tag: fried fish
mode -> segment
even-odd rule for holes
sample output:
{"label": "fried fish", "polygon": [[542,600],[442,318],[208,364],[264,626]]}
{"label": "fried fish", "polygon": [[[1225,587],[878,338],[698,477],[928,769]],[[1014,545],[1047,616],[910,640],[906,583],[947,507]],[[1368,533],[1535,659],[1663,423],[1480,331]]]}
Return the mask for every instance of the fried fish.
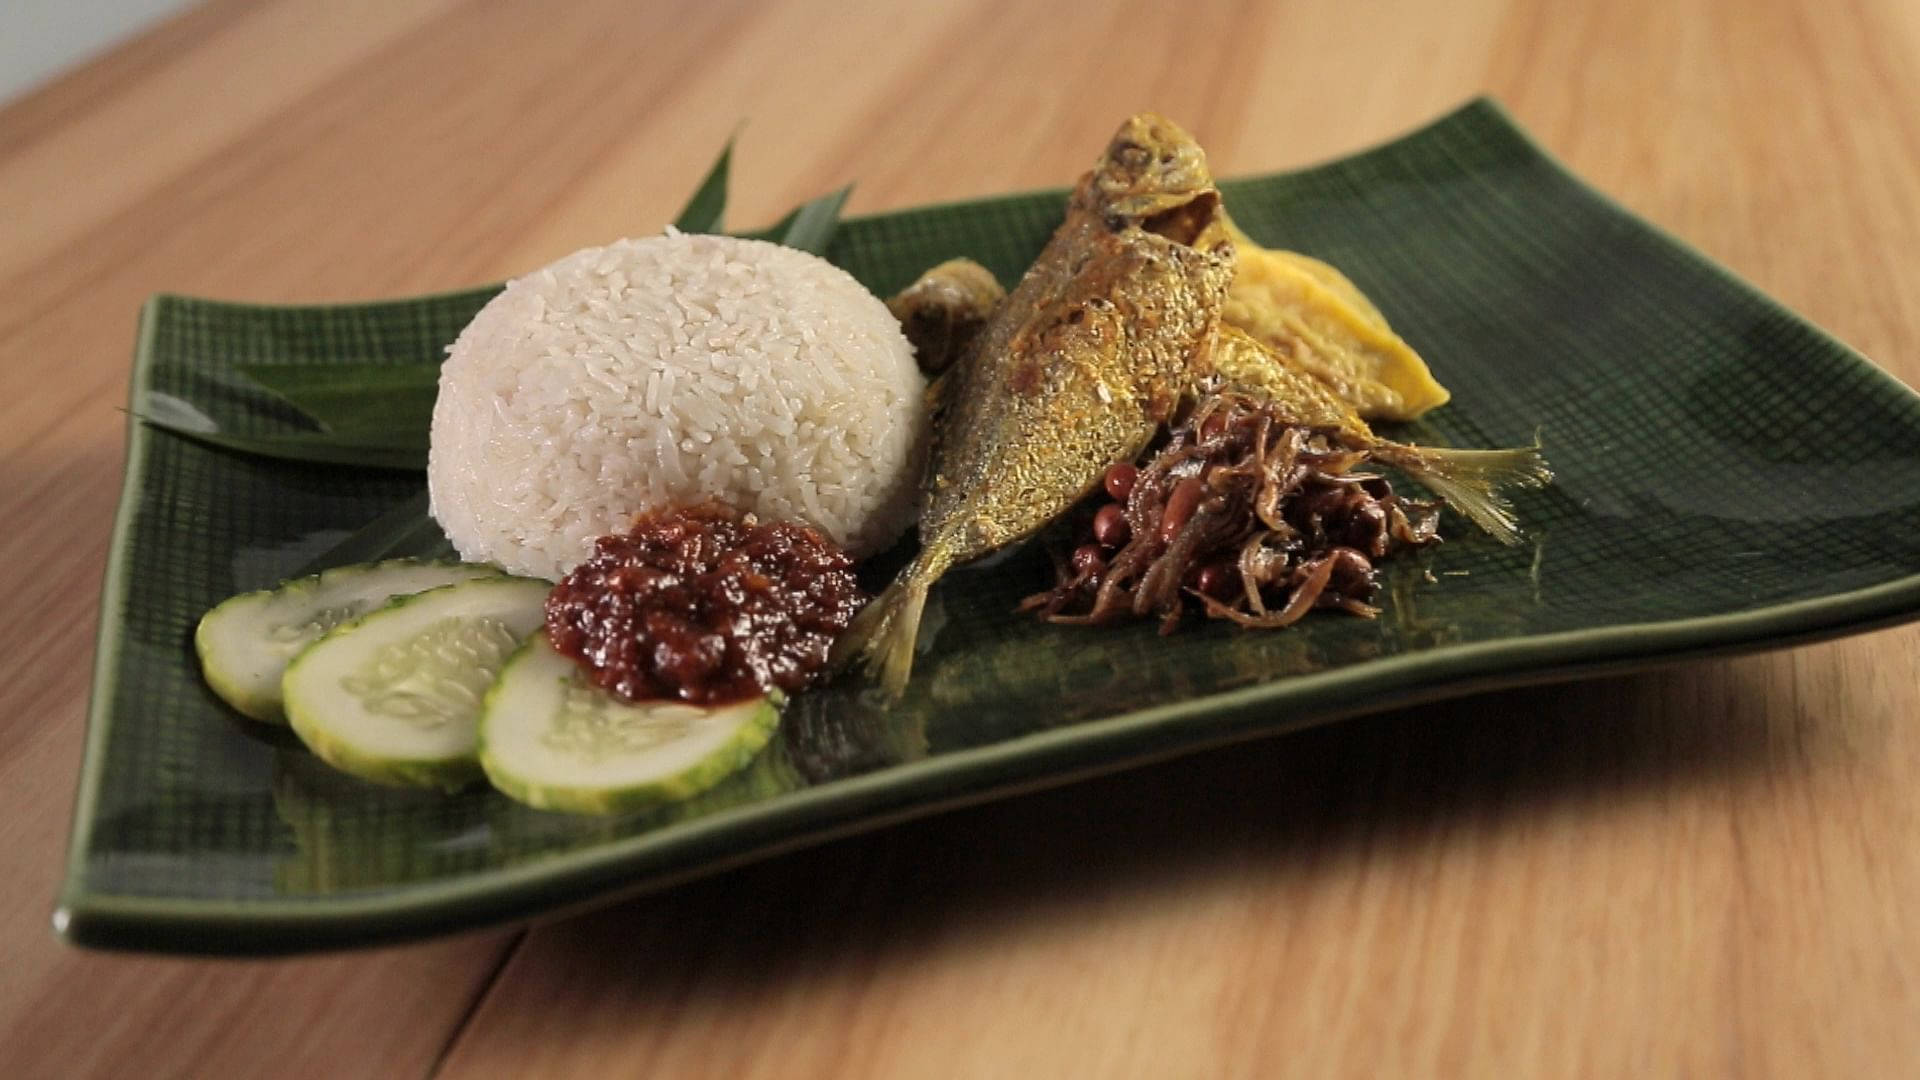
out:
{"label": "fried fish", "polygon": [[836,646],[836,659],[863,659],[891,694],[906,684],[928,588],[949,569],[1031,535],[1089,492],[1110,464],[1137,456],[1203,371],[1234,269],[1233,247],[1222,222],[1219,197],[1200,147],[1177,124],[1143,113],[1126,121],[1070,197],[1065,220],[1036,261],[977,336],[968,354],[944,377],[935,401],[934,441],[922,492],[919,554],[894,583],[863,611]]}

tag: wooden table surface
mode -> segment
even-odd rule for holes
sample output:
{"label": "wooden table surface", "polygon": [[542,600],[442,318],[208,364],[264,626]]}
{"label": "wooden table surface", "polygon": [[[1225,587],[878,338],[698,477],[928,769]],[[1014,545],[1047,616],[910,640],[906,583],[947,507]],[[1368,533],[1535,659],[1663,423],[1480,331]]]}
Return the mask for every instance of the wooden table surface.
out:
{"label": "wooden table surface", "polygon": [[749,223],[850,179],[856,213],[1068,181],[1121,117],[1150,106],[1192,127],[1226,176],[1304,165],[1402,133],[1478,93],[1494,94],[1574,169],[1913,382],[1920,379],[1920,6],[1911,0],[1357,3],[682,2],[546,4],[443,0],[223,0],[180,17],[0,112],[0,656],[0,1056],[12,1076],[1097,1076],[1448,1075],[1896,1076],[1920,1062],[1920,636],[1912,626],[1788,652],[1412,709],[1185,759],[843,840],[569,921],[372,952],[264,963],[88,954],[58,943],[48,925],[78,769],[97,592],[121,468],[123,394],[138,305],[158,289],[266,302],[370,299],[490,281],[666,219],[740,119],[734,219]]}

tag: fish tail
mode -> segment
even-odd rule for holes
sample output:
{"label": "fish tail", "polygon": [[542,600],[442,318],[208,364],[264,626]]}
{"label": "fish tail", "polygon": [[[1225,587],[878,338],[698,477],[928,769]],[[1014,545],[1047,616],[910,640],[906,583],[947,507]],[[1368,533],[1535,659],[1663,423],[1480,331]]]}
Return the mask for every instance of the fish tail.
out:
{"label": "fish tail", "polygon": [[1518,543],[1521,535],[1506,493],[1507,489],[1544,487],[1553,477],[1537,442],[1533,446],[1504,449],[1461,449],[1418,446],[1382,442],[1374,451],[1374,457],[1405,471],[1485,531],[1506,544]]}
{"label": "fish tail", "polygon": [[859,663],[876,678],[882,690],[890,698],[898,698],[906,687],[914,660],[918,634],[930,586],[943,574],[952,561],[933,551],[924,551],[882,593],[859,612],[833,646],[830,663],[837,670]]}

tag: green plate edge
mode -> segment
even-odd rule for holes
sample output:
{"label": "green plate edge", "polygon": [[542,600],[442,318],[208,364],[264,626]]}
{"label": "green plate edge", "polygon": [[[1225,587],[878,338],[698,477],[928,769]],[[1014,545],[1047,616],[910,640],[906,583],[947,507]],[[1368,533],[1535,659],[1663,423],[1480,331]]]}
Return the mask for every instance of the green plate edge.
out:
{"label": "green plate edge", "polygon": [[[84,755],[70,836],[67,872],[53,915],[53,927],[66,941],[86,947],[213,955],[267,955],[394,943],[517,921],[559,918],[788,851],[946,810],[1357,715],[1486,691],[1806,644],[1920,619],[1920,573],[1870,587],[1733,614],[1639,623],[1440,647],[1266,683],[956,751],[715,813],[641,835],[451,882],[411,885],[387,894],[325,902],[164,900],[90,893],[80,884],[104,762],[121,627],[116,609],[102,604]],[[1475,116],[1498,123],[1591,198],[1675,248],[1774,311],[1811,326],[1825,341],[1919,403],[1920,395],[1853,349],[1670,233],[1639,217],[1562,165],[1490,98],[1478,98],[1415,131],[1377,145],[1378,150]],[[145,474],[148,428],[129,416],[124,481],[101,595],[120,595],[136,498]],[[159,295],[142,308],[129,395],[135,401],[146,379]],[[1290,709],[1278,717],[1266,708],[1284,697]]]}

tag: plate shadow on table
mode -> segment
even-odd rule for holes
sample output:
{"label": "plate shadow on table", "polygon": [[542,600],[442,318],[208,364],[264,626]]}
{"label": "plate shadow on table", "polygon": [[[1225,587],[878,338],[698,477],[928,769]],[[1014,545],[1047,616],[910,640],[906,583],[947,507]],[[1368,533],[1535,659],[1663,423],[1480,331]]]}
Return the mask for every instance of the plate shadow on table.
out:
{"label": "plate shadow on table", "polygon": [[[1582,805],[1635,800],[1819,768],[1845,735],[1817,718],[1781,714],[1767,683],[1785,654],[1474,696],[1235,745],[940,816],[794,853],[535,930],[508,970],[508,985],[573,986],[620,1001],[607,1023],[632,1023],[630,1007],[670,1007],[697,984],[704,999],[749,1000],[904,951],[933,949],[955,938],[979,943],[1094,918],[1110,905],[1193,889],[1217,878],[1308,879],[1354,860],[1398,857],[1466,829],[1496,835]],[[514,1009],[543,1007],[516,997]]]}

